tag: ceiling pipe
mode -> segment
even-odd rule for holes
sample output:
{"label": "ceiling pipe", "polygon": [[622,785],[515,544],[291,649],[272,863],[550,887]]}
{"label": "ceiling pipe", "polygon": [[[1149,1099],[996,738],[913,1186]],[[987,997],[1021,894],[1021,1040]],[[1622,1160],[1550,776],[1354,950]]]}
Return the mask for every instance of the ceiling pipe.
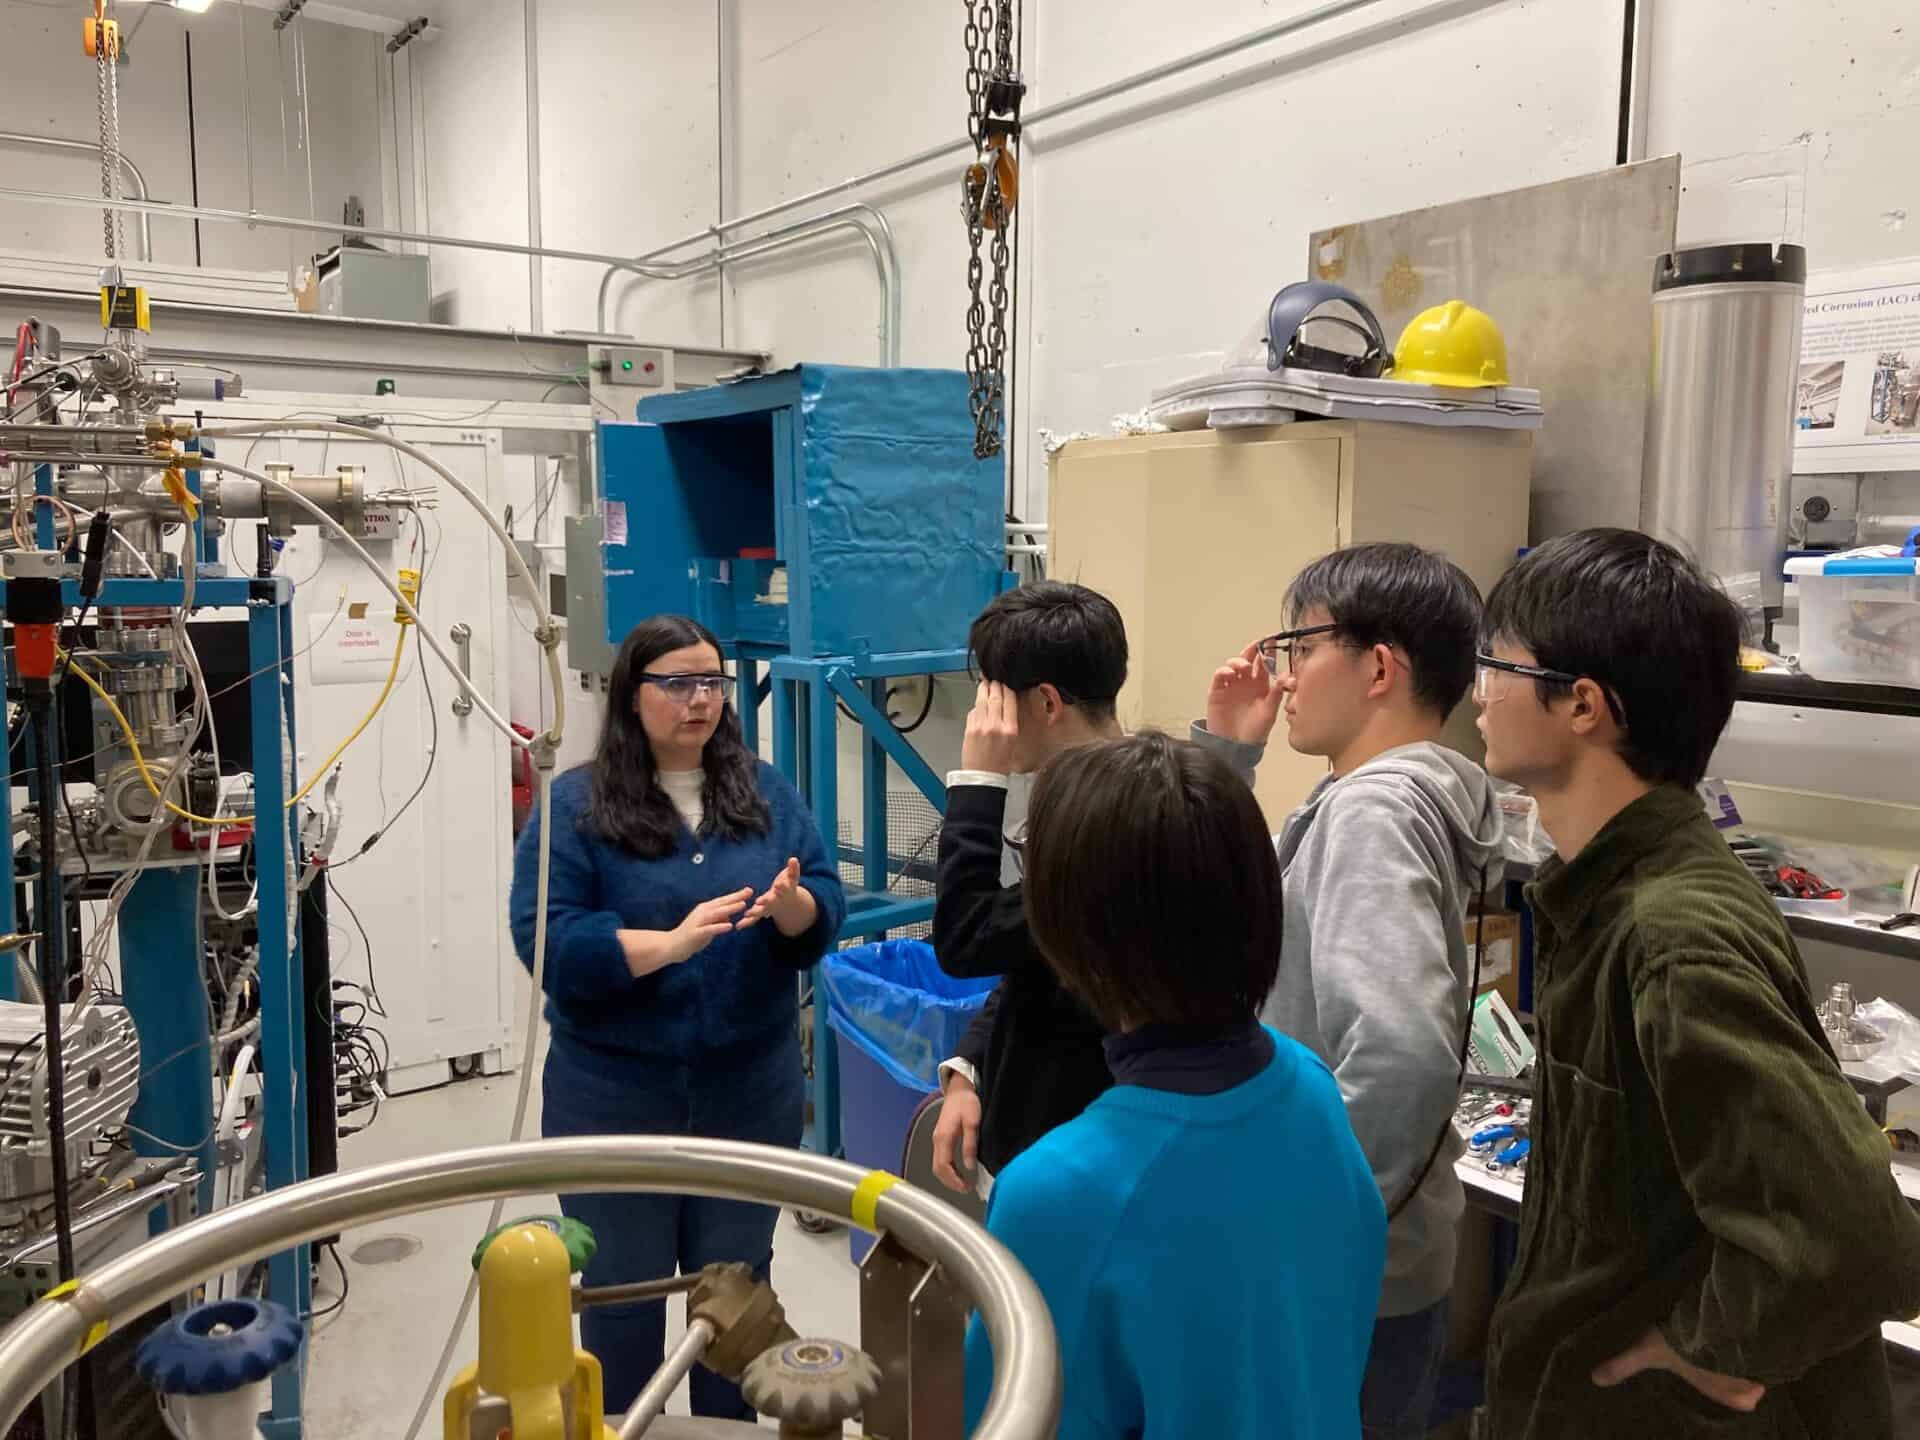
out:
{"label": "ceiling pipe", "polygon": [[873,256],[882,289],[884,310],[880,335],[883,366],[899,365],[902,304],[900,268],[892,227],[883,212],[862,202],[836,208],[744,240],[717,246],[705,254],[685,261],[648,263],[647,259],[617,262],[604,273],[596,303],[595,329],[599,333],[609,333],[607,314],[608,287],[613,275],[622,271],[657,280],[676,280],[717,270],[726,264],[773,252],[837,230],[853,230],[861,234]]}
{"label": "ceiling pipe", "polygon": [[[99,156],[103,148],[98,142],[77,140],[18,132],[0,131],[0,142],[17,145],[82,151]],[[122,149],[118,154],[119,165],[126,174],[139,200],[148,202],[150,194],[144,175],[132,159]],[[151,264],[154,258],[150,214],[142,213],[138,219],[143,260]]]}

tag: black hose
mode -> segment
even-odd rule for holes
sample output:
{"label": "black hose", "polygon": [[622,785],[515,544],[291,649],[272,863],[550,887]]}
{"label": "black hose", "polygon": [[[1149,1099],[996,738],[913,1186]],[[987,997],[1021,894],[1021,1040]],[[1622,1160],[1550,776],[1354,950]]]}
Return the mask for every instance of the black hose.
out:
{"label": "black hose", "polygon": [[[916,718],[909,724],[901,726],[895,721],[895,727],[899,734],[906,735],[913,733],[923,725],[929,717],[933,702],[936,685],[936,677],[932,675],[925,675],[926,691],[922,706]],[[889,715],[890,720],[895,718]]]}
{"label": "black hose", "polygon": [[54,767],[51,692],[29,684],[27,699],[33,742],[38,799],[39,853],[35,922],[40,934],[35,944],[44,1006],[47,1107],[54,1208],[58,1278],[63,1282],[74,1278],[75,1265],[72,1230],[71,1193],[66,1134],[64,1052],[61,1001],[67,988],[64,955],[65,929],[59,897],[58,840],[60,786]]}
{"label": "black hose", "polygon": [[[40,933],[35,945],[44,1007],[43,1053],[47,1064],[46,1092],[58,1279],[63,1283],[75,1278],[71,1181],[68,1164],[63,1032],[61,1002],[67,988],[65,951],[66,929],[58,872],[59,802],[64,789],[55,771],[51,686],[29,680],[26,689],[38,794],[38,874],[36,878],[35,926]],[[79,1432],[79,1410],[91,1386],[91,1363],[83,1356],[78,1372],[63,1388],[60,1431],[65,1440],[72,1440]]]}

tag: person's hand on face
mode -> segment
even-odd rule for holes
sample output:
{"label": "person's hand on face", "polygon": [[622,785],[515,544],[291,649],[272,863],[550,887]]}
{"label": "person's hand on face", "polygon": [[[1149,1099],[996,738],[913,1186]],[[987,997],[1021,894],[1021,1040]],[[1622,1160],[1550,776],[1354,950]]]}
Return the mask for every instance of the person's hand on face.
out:
{"label": "person's hand on face", "polygon": [[1006,686],[996,682],[982,681],[977,690],[975,703],[967,718],[961,752],[962,769],[1002,775],[1012,774],[1019,735],[1018,695]]}
{"label": "person's hand on face", "polygon": [[1280,678],[1271,674],[1254,641],[1215,672],[1206,697],[1206,723],[1210,734],[1249,744],[1264,744],[1275,726],[1286,694]]}
{"label": "person's hand on face", "polygon": [[781,933],[790,937],[802,934],[812,927],[818,914],[817,903],[810,891],[800,884],[801,863],[796,857],[790,859],[767,890],[756,898],[751,906],[738,922],[736,928],[744,930],[769,917]]}

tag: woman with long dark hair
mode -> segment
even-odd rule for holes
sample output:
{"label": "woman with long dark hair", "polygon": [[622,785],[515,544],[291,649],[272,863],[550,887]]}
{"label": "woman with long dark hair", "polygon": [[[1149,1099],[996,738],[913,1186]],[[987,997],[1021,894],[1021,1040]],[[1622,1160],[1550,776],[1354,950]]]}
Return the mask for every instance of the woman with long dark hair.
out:
{"label": "woman with long dark hair", "polygon": [[[595,756],[554,780],[545,979],[551,1043],[544,1073],[543,1135],[674,1134],[797,1146],[802,1134],[804,1100],[795,973],[816,962],[836,937],[845,915],[844,891],[816,826],[791,784],[744,747],[717,638],[691,618],[663,614],[630,632],[612,669],[606,717]],[[767,1206],[694,1197],[599,1194],[562,1197],[562,1208],[592,1228],[599,1246],[584,1283],[610,1285],[696,1271],[708,1263],[740,1261],[767,1276],[777,1211]],[[592,1306],[582,1313],[583,1344],[602,1360],[608,1412],[625,1411],[664,1353],[664,1305]],[[511,906],[515,947],[530,967],[535,926],[538,819],[518,841]],[[735,1386],[698,1367],[690,1380],[695,1415],[752,1419]]]}

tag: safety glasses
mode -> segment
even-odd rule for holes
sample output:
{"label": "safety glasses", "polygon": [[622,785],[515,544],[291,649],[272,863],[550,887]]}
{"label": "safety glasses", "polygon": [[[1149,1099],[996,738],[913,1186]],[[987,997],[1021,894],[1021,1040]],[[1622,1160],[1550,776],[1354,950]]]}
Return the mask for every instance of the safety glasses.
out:
{"label": "safety glasses", "polygon": [[643,672],[639,677],[640,682],[656,687],[668,701],[679,706],[690,705],[697,696],[709,692],[724,703],[730,697],[735,683],[734,677],[724,674],[679,674],[659,675]]}
{"label": "safety glasses", "polygon": [[[1483,708],[1506,698],[1512,683],[1504,677],[1515,676],[1570,687],[1584,677],[1565,671],[1507,660],[1479,651],[1475,657],[1473,699]],[[1626,723],[1620,704],[1612,691],[1602,688],[1609,711],[1616,723],[1624,727]]]}

